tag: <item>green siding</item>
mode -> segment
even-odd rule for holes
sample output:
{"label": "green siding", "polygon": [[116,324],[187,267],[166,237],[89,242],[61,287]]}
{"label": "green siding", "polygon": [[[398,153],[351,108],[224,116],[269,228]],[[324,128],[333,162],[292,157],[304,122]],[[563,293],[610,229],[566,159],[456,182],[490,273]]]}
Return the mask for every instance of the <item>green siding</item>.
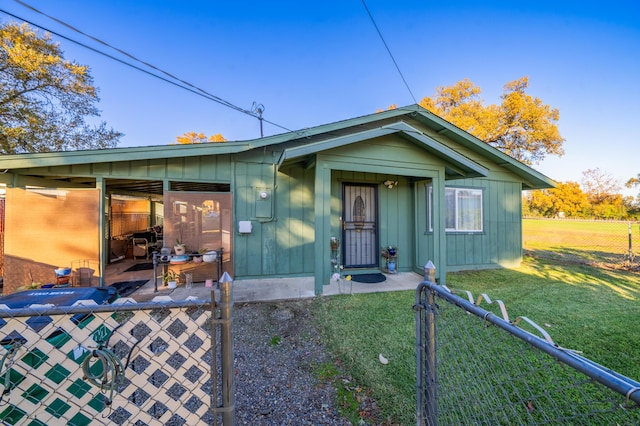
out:
{"label": "green siding", "polygon": [[222,155],[218,156],[190,157],[181,158],[136,160],[107,163],[94,163],[44,167],[24,170],[20,173],[27,175],[58,176],[63,175],[72,177],[76,176],[91,177],[99,176],[107,178],[164,180],[162,179],[193,181],[201,181],[227,183],[231,182],[232,176],[232,163],[229,155]]}
{"label": "green siding", "polygon": [[458,186],[483,189],[483,233],[460,233],[450,232],[446,233],[447,270],[451,271],[469,269],[476,269],[505,266],[512,266],[520,263],[522,257],[521,242],[521,186],[519,182],[509,182],[480,179],[467,179],[447,182],[447,186]]}
{"label": "green siding", "polygon": [[[253,225],[252,233],[244,235],[236,234],[234,240],[234,270],[236,277],[247,278],[312,275],[314,271],[314,171],[298,167],[290,167],[284,172],[279,172],[274,176],[274,164],[260,163],[236,162],[235,167],[234,192],[235,197],[235,223],[241,220],[251,220]],[[257,203],[262,203],[258,196],[261,190],[269,191],[274,214],[272,218],[255,217]]]}

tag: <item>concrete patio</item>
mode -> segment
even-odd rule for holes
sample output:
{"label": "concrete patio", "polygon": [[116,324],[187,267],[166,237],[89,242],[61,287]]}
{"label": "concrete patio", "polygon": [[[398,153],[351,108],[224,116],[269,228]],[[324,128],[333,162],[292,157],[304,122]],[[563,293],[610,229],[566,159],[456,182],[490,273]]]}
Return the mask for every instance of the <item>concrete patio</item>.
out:
{"label": "concrete patio", "polygon": [[[234,302],[246,302],[269,301],[306,298],[315,297],[313,276],[296,278],[266,279],[244,280],[232,282],[232,292]],[[323,286],[323,295],[328,296],[340,294],[372,293],[405,290],[414,290],[423,279],[421,275],[413,273],[386,274],[386,281],[379,283],[360,283],[342,279],[339,283],[334,281],[329,285]],[[200,299],[209,299],[212,288],[205,287],[203,283],[194,283],[192,289],[186,289],[183,284],[174,289],[159,286],[159,293],[155,293],[151,282],[141,288],[133,295],[136,300],[161,295],[168,295],[174,300],[183,300],[190,296]],[[216,288],[216,299],[220,293]]]}
{"label": "concrete patio", "polygon": [[[272,301],[315,297],[314,277],[300,277],[296,278],[276,278],[241,280],[232,282],[233,302],[249,302]],[[161,279],[158,278],[158,292],[154,291],[153,270],[128,272],[125,271],[133,262],[124,262],[118,265],[110,265],[105,280],[106,286],[121,281],[147,280],[148,281],[128,297],[140,302],[147,302],[158,296],[168,296],[175,301],[184,300],[188,297],[199,299],[209,299],[213,289],[217,300],[219,292],[214,281],[213,287],[206,287],[204,282],[194,282],[192,288],[188,289],[181,283],[175,290],[162,285]],[[338,282],[334,281],[323,287],[323,296],[343,294],[369,293],[405,290],[414,290],[423,279],[422,275],[412,272],[385,274],[386,280],[380,283],[361,283],[342,279]]]}

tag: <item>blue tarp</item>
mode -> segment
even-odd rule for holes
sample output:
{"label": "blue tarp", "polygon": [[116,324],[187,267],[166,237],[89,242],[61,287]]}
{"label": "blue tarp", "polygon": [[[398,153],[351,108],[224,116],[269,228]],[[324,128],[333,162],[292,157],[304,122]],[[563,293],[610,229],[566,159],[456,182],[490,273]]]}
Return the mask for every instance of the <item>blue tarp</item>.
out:
{"label": "blue tarp", "polygon": [[0,304],[4,304],[13,309],[26,308],[34,304],[44,305],[45,304],[52,304],[56,306],[70,306],[75,302],[79,300],[93,300],[99,304],[111,303],[117,296],[115,289],[111,288],[81,287],[68,287],[64,288],[58,288],[40,289],[23,291],[0,297]]}
{"label": "blue tarp", "polygon": [[[104,288],[68,287],[66,288],[54,288],[30,290],[18,292],[6,296],[0,297],[0,303],[5,305],[12,309],[28,308],[34,305],[42,305],[51,304],[57,307],[68,307],[77,301],[82,300],[92,300],[99,304],[107,304],[113,302],[117,297],[116,289],[112,287]],[[31,317],[24,322],[38,332],[43,329],[46,325],[52,322],[51,316],[40,316],[36,315]],[[12,335],[3,336],[5,321],[0,321],[0,345],[4,346],[14,341],[20,341],[24,339],[21,335],[14,336]],[[89,314],[76,314],[70,319],[77,324],[90,316]]]}

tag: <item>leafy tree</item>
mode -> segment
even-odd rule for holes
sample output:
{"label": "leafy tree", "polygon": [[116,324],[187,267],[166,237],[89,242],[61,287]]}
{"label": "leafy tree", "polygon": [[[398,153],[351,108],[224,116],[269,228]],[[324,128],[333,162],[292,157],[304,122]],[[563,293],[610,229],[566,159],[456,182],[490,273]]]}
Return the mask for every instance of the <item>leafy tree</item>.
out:
{"label": "leafy tree", "polygon": [[[628,180],[625,184],[626,188],[631,188],[635,187],[640,188],[640,174],[638,174],[637,177],[632,178]],[[635,204],[639,206],[640,206],[640,193],[639,193],[636,198]],[[632,199],[631,203],[634,204]]]}
{"label": "leafy tree", "polygon": [[195,144],[211,142],[224,142],[227,140],[220,134],[215,134],[208,137],[202,133],[191,132],[187,132],[182,135],[176,137],[176,141],[180,144]]}
{"label": "leafy tree", "polygon": [[620,194],[612,194],[598,203],[591,203],[591,216],[596,218],[605,219],[623,219],[627,217],[627,206],[624,197]]}
{"label": "leafy tree", "polygon": [[584,191],[587,195],[591,203],[595,205],[603,203],[608,200],[612,201],[617,198],[621,189],[619,182],[608,173],[597,168],[593,169],[588,169],[582,172],[583,177],[581,181]]}
{"label": "leafy tree", "polygon": [[25,24],[7,23],[0,26],[0,153],[7,154],[115,147],[122,134],[106,127],[104,121],[95,127],[85,123],[85,118],[100,116],[95,104],[99,101],[88,67],[64,59],[58,44],[53,42],[48,34],[40,35]]}
{"label": "leafy tree", "polygon": [[523,200],[523,215],[550,217],[554,216],[552,209],[553,204],[549,193],[545,190],[534,190],[530,191],[526,191]]}
{"label": "leafy tree", "polygon": [[560,111],[543,104],[541,100],[526,93],[529,83],[528,77],[523,77],[505,85],[501,105],[485,105],[480,97],[481,89],[466,78],[450,87],[438,87],[434,97],[426,97],[420,101],[420,105],[525,164],[537,164],[548,155],[564,155],[562,145],[564,141],[557,126]]}
{"label": "leafy tree", "polygon": [[552,194],[554,210],[557,213],[563,212],[567,217],[577,217],[584,216],[588,210],[589,204],[587,196],[581,189],[579,183],[570,181],[559,183],[556,188],[549,189],[548,191]]}
{"label": "leafy tree", "polygon": [[562,214],[568,217],[583,217],[587,213],[590,206],[586,194],[583,193],[578,182],[560,182],[556,188],[531,191],[527,200],[524,201],[529,205],[527,207],[532,214],[537,214],[547,217],[555,217]]}

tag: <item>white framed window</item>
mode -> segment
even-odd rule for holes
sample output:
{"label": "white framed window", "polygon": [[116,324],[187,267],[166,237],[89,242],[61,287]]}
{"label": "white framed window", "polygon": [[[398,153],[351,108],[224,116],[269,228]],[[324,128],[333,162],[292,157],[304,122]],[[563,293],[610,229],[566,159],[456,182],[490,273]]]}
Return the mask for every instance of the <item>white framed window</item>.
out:
{"label": "white framed window", "polygon": [[[445,187],[445,228],[447,232],[483,232],[483,190],[479,189],[458,187]],[[433,232],[433,190],[432,185],[427,185],[427,194],[428,206],[427,210],[429,231]]]}

